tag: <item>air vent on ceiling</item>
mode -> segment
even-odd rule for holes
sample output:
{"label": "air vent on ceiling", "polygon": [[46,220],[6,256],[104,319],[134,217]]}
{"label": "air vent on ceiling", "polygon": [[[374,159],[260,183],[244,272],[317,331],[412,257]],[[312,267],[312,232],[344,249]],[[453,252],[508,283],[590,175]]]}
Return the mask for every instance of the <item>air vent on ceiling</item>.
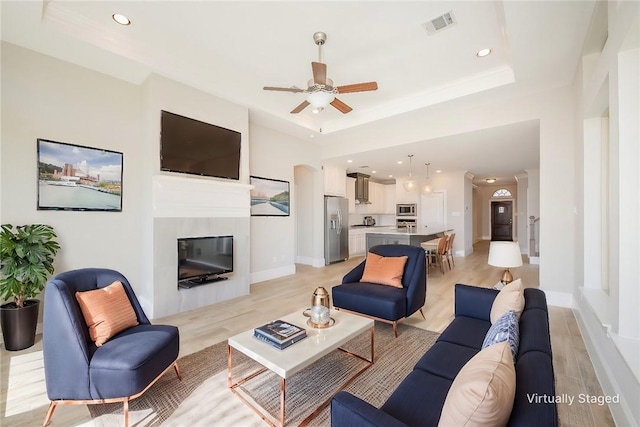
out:
{"label": "air vent on ceiling", "polygon": [[428,21],[422,25],[426,32],[430,35],[432,35],[445,29],[457,23],[454,15],[452,11],[448,12],[429,21]]}

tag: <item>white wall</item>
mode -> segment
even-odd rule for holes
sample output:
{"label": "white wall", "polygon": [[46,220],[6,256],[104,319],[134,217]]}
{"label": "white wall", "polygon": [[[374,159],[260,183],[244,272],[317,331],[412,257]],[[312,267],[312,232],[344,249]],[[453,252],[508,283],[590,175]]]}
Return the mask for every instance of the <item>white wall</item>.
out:
{"label": "white wall", "polygon": [[639,152],[640,128],[640,4],[636,2],[607,2],[599,6],[608,9],[604,13],[608,20],[607,38],[602,51],[586,55],[575,76],[573,99],[577,108],[574,120],[576,135],[574,147],[576,154],[574,165],[584,182],[575,186],[576,238],[574,244],[576,279],[573,289],[577,309],[575,313],[590,356],[606,395],[620,395],[620,403],[609,406],[617,425],[640,425],[640,325],[640,249],[640,195]]}
{"label": "white wall", "polygon": [[[1,172],[2,200],[1,223],[44,223],[52,225],[57,233],[61,248],[55,263],[56,272],[86,267],[103,267],[117,269],[129,279],[148,316],[153,318],[228,299],[249,292],[249,170],[248,109],[158,76],[151,76],[141,87],[9,44],[2,43],[2,121]],[[36,138],[41,138],[123,152],[123,212],[37,211],[36,206],[37,185]],[[241,180],[237,182],[159,173],[160,112],[161,108],[239,131],[242,135]],[[177,237],[191,237],[194,233],[198,235],[232,234],[236,236],[234,272],[228,281],[185,291],[177,290]]]}
{"label": "white wall", "polygon": [[529,230],[529,219],[527,214],[528,210],[527,196],[528,192],[528,177],[525,173],[520,175],[516,176],[517,184],[517,192],[516,201],[517,213],[516,217],[517,223],[517,229],[516,233],[521,252],[524,254],[529,254],[529,237],[530,239]]}
{"label": "white wall", "polygon": [[[2,47],[2,113],[1,148],[2,173],[0,183],[2,190],[2,209],[0,213],[0,222],[13,224],[44,223],[54,227],[61,247],[55,262],[56,272],[85,267],[104,267],[119,270],[128,278],[138,293],[145,282],[140,260],[145,247],[140,231],[150,221],[138,201],[145,190],[145,180],[150,180],[138,166],[146,161],[147,154],[143,147],[141,96],[138,87],[104,75],[3,42]],[[36,211],[37,185],[36,139],[40,138],[124,152],[122,212]]]}
{"label": "white wall", "polygon": [[[247,108],[219,98],[157,75],[150,75],[140,89],[143,95],[145,138],[144,143],[146,156],[144,180],[146,186],[145,203],[142,207],[149,216],[150,238],[144,240],[146,256],[153,255],[145,260],[143,268],[153,267],[145,276],[147,287],[144,298],[151,296],[151,308],[146,310],[151,317],[160,317],[208,305],[248,294],[250,290],[249,264],[250,244],[249,211],[249,129]],[[160,172],[160,110],[168,111],[187,117],[233,130],[241,133],[241,144],[240,177],[239,181]],[[234,272],[224,276],[229,279],[190,289],[177,289],[177,239],[183,237],[201,237],[219,235],[234,235]]]}
{"label": "white wall", "polygon": [[[295,273],[296,258],[305,263],[323,265],[314,255],[323,250],[323,240],[319,240],[316,229],[322,227],[322,207],[319,212],[313,202],[323,197],[314,186],[314,181],[323,179],[320,167],[318,146],[268,128],[254,124],[250,126],[251,138],[251,175],[288,181],[290,185],[291,199],[291,212],[289,217],[251,217],[251,284],[273,278]],[[302,173],[301,182],[296,182],[295,168],[307,166],[308,175]],[[305,244],[300,244],[300,253],[296,253],[296,243],[303,239]],[[299,217],[298,207],[302,207],[304,217]]]}

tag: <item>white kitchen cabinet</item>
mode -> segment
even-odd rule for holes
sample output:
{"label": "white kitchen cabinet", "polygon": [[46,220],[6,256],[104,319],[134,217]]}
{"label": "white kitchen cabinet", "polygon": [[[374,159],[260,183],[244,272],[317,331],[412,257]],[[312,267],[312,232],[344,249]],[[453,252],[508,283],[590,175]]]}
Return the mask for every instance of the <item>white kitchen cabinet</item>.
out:
{"label": "white kitchen cabinet", "polygon": [[[355,213],[371,215],[379,215],[384,214],[391,215],[395,215],[396,211],[396,188],[395,184],[391,184],[387,185],[370,181],[369,186],[369,198],[370,204],[355,204],[353,212],[350,209],[350,213]],[[348,181],[348,190],[352,184]],[[349,180],[354,178],[346,178]]]}
{"label": "white kitchen cabinet", "polygon": [[384,185],[384,192],[385,196],[384,201],[384,209],[383,213],[386,214],[396,215],[396,188],[395,184]]}
{"label": "white kitchen cabinet", "polygon": [[348,213],[356,213],[355,190],[355,186],[356,178],[346,177],[346,196],[348,199]]}
{"label": "white kitchen cabinet", "polygon": [[356,254],[361,255],[365,254],[366,243],[365,234],[364,232],[357,235],[356,236]]}
{"label": "white kitchen cabinet", "polygon": [[373,214],[378,212],[378,204],[379,192],[378,190],[379,184],[374,182],[369,181],[369,199],[370,203],[367,207],[367,212]]}
{"label": "white kitchen cabinet", "polygon": [[366,246],[366,229],[349,229],[349,256],[359,256],[365,254]]}
{"label": "white kitchen cabinet", "polygon": [[349,256],[355,256],[357,252],[356,251],[356,235],[351,229],[349,232]]}
{"label": "white kitchen cabinet", "polygon": [[331,165],[323,165],[324,185],[324,195],[347,197],[346,186],[346,170],[347,169]]}

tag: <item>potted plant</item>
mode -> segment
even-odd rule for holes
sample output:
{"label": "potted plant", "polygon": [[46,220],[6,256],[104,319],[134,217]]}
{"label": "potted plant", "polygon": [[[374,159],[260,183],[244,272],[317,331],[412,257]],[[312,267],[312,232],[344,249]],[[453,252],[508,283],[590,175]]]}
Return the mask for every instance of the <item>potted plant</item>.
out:
{"label": "potted plant", "polygon": [[47,274],[54,271],[53,262],[56,254],[60,247],[58,243],[54,240],[57,236],[51,226],[40,224],[23,225],[15,227],[9,224],[2,224],[0,232],[0,299],[6,301],[13,300],[0,306],[0,318],[5,348],[12,351],[25,349],[33,345],[35,341],[35,335],[40,301],[34,298],[43,290],[47,280]]}

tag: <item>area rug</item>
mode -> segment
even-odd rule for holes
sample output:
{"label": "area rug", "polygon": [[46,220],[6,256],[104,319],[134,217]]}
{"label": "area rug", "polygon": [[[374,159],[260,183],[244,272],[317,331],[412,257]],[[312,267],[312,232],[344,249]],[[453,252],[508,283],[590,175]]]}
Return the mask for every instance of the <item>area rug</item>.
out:
{"label": "area rug", "polygon": [[[259,416],[227,388],[227,345],[225,341],[179,359],[183,380],[179,382],[173,372],[168,372],[142,396],[130,402],[129,426],[133,427],[152,426],[175,427],[216,426],[266,426]],[[419,359],[436,341],[438,333],[400,324],[398,338],[394,338],[392,326],[376,321],[375,330],[375,363],[345,389],[376,406],[381,406],[401,381],[413,368]],[[322,403],[337,391],[339,386],[366,364],[362,361],[336,350],[289,379],[286,385],[286,425],[298,425]],[[275,416],[279,410],[280,382],[278,377],[271,373],[264,373],[245,383],[243,390]],[[103,427],[123,425],[122,404],[88,405],[95,426]],[[239,378],[259,368],[257,363],[234,350],[233,355],[233,379]],[[344,349],[369,356],[370,335],[366,333],[346,344]],[[330,426],[330,408],[327,407],[308,424],[312,426]]]}

